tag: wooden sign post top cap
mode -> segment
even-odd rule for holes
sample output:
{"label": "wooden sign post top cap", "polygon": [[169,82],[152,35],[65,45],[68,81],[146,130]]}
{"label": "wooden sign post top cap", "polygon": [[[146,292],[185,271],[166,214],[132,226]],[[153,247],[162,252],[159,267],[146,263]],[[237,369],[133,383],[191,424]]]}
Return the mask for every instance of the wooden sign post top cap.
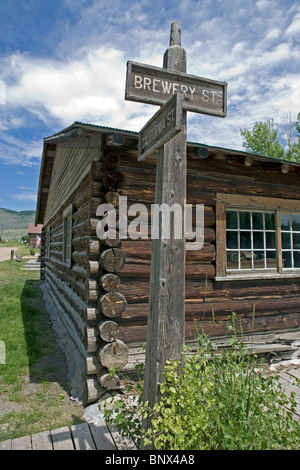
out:
{"label": "wooden sign post top cap", "polygon": [[171,25],[170,40],[170,44],[169,48],[165,51],[163,59],[163,66],[164,68],[174,72],[186,72],[186,54],[185,50],[181,46],[181,24],[178,22],[173,22]]}
{"label": "wooden sign post top cap", "polygon": [[170,42],[170,46],[176,45],[181,46],[181,23],[176,21],[174,23],[173,21],[171,25]]}

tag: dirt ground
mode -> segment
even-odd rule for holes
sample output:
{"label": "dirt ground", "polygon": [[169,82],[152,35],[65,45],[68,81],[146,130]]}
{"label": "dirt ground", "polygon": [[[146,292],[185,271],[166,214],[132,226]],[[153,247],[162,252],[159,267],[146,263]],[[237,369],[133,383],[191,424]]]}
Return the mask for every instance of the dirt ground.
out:
{"label": "dirt ground", "polygon": [[10,258],[11,250],[16,250],[20,247],[0,247],[0,262],[5,260],[9,260]]}

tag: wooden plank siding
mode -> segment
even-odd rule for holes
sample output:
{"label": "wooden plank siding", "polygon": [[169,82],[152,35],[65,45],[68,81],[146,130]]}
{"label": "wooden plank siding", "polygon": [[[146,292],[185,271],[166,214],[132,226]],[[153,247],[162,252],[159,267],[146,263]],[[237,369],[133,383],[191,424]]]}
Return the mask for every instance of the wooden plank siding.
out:
{"label": "wooden plank siding", "polygon": [[[101,276],[110,270],[102,264],[103,252],[111,248],[98,241],[96,230],[100,218],[95,215],[98,205],[109,200],[114,201],[118,195],[127,196],[127,204],[142,203],[148,208],[149,218],[154,199],[156,166],[150,162],[138,162],[138,146],[137,135],[123,131],[122,145],[113,148],[106,138],[111,132],[104,129],[98,132],[91,126],[88,132],[103,136],[93,140],[103,142],[98,147],[86,148],[73,142],[69,149],[67,140],[62,146],[57,145],[47,203],[43,222],[42,245],[42,273],[49,299],[55,306],[76,347],[80,372],[84,376],[85,392],[88,402],[95,401],[105,390],[99,381],[103,376],[99,350],[104,343],[99,334],[98,324],[106,317],[101,311],[105,299],[99,300],[106,293],[112,302],[114,296],[101,285]],[[279,276],[268,279],[228,279],[216,280],[216,273],[226,269],[217,253],[221,246],[216,243],[216,223],[218,218],[224,222],[224,206],[221,212],[217,202],[219,194],[251,197],[274,198],[280,200],[294,200],[296,205],[300,198],[300,167],[292,164],[287,173],[282,173],[282,162],[253,157],[245,163],[246,155],[219,149],[209,149],[206,158],[201,158],[198,146],[189,144],[187,156],[187,204],[204,204],[204,249],[186,252],[185,299],[185,327],[187,339],[195,336],[200,329],[212,336],[225,335],[229,314],[235,311],[239,323],[247,333],[300,328],[300,275],[288,279]],[[111,250],[115,257],[118,249],[125,255],[125,263],[121,270],[113,274],[121,281],[116,291],[126,299],[126,310],[110,319],[117,325],[118,337],[113,339],[128,344],[144,344],[146,335],[151,257],[151,240],[133,240],[129,238]],[[73,205],[72,228],[72,264],[68,267],[63,261],[63,212],[71,204]]]}
{"label": "wooden plank siding", "polygon": [[70,197],[73,193],[75,188],[81,183],[89,172],[91,164],[97,155],[98,149],[82,149],[59,147],[58,145],[53,167],[48,199],[44,222],[45,226],[52,219],[61,207]]}

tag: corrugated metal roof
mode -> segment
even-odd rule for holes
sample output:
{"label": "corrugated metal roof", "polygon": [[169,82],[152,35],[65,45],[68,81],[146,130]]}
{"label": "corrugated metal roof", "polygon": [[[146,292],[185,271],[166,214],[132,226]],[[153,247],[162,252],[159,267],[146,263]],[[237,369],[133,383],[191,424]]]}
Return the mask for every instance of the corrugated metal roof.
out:
{"label": "corrugated metal roof", "polygon": [[[219,150],[228,153],[232,153],[247,156],[251,156],[270,160],[285,163],[290,163],[294,165],[300,165],[300,163],[283,159],[276,159],[272,157],[265,155],[247,152],[242,150],[233,149],[224,147],[209,145],[204,143],[196,142],[192,142],[188,141],[187,143],[188,145],[203,148],[207,148],[213,150]],[[75,121],[73,125],[64,130],[64,132],[68,130],[77,125],[95,128],[106,131],[105,130],[113,132],[130,133],[130,134],[138,136],[138,132],[121,129],[109,127],[100,125],[85,123],[79,121]]]}

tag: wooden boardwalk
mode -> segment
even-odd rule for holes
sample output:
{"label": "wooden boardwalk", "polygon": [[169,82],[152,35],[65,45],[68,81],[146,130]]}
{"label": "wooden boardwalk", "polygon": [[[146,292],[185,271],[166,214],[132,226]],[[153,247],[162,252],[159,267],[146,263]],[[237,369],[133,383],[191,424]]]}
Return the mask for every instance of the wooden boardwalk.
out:
{"label": "wooden boardwalk", "polygon": [[295,392],[295,399],[297,406],[294,418],[300,422],[300,383],[295,380],[296,379],[300,380],[300,366],[292,368],[288,368],[279,372],[281,382],[285,390],[286,396],[290,396],[291,392]]}
{"label": "wooden boardwalk", "polygon": [[0,450],[107,450],[135,450],[133,443],[123,439],[118,432],[109,429],[104,421],[99,420],[97,424],[84,422],[70,427],[63,427],[55,430],[42,432],[34,435],[21,437],[21,438],[7,440],[0,443]]}
{"label": "wooden boardwalk", "polygon": [[[97,423],[87,422],[71,426],[71,428],[65,427],[51,431],[46,431],[30,436],[7,440],[0,443],[0,450],[116,450],[136,450],[133,443],[122,438],[118,432],[108,428],[104,420],[99,419]],[[285,389],[285,393],[289,396],[291,392],[295,392],[295,399],[297,403],[295,418],[300,421],[300,385],[295,383],[295,379],[300,379],[300,366],[285,367],[285,368],[279,372],[281,382]]]}

